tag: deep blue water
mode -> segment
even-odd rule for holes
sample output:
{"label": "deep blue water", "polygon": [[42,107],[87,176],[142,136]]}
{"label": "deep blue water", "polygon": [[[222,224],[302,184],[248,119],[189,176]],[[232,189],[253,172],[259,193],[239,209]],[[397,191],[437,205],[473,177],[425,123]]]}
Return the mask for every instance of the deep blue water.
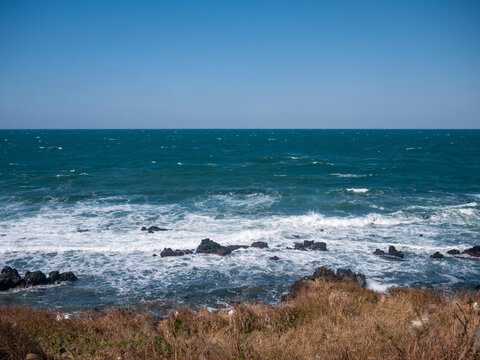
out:
{"label": "deep blue water", "polygon": [[[182,304],[216,306],[237,299],[257,299],[275,303],[295,279],[312,273],[317,266],[346,267],[366,274],[369,287],[379,290],[395,285],[442,288],[469,288],[480,282],[480,261],[450,257],[435,262],[428,257],[434,252],[480,245],[480,131],[464,130],[106,130],[67,131],[61,130],[4,131],[0,133],[0,234],[0,266],[11,265],[23,273],[28,270],[73,270],[80,279],[76,284],[16,290],[0,294],[1,304],[24,303],[36,306],[53,306],[67,309],[125,304],[138,304],[161,310]],[[206,237],[224,244],[248,244],[260,240],[269,242],[269,250],[250,249],[240,250],[227,257],[197,254],[176,258],[152,257],[164,248],[193,249]],[[302,240],[326,241],[329,252],[303,252],[285,249]],[[390,243],[405,253],[405,261],[393,262],[372,255],[375,248],[387,248]],[[141,226],[156,225],[173,229],[168,232],[150,234],[140,231]],[[277,263],[267,259],[274,254],[281,258]],[[80,234],[77,228],[90,230]]]}

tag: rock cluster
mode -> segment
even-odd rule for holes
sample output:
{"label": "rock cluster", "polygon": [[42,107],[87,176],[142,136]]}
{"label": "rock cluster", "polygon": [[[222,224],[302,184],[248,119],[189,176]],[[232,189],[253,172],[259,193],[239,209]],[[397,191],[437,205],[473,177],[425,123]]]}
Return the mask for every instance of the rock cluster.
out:
{"label": "rock cluster", "polygon": [[404,256],[403,252],[399,251],[393,246],[389,246],[388,252],[378,249],[375,250],[373,254],[376,255],[381,256],[388,259],[395,260],[401,260],[405,257]]}
{"label": "rock cluster", "polygon": [[40,285],[55,284],[65,282],[72,282],[78,279],[72,272],[65,272],[61,273],[58,271],[54,271],[50,272],[48,278],[42,271],[35,271],[33,272],[27,271],[23,279],[19,274],[17,270],[6,265],[2,270],[0,276],[0,291],[5,291],[9,289],[20,287],[28,287]]}
{"label": "rock cluster", "polygon": [[310,250],[327,251],[326,243],[322,242],[317,242],[309,240],[304,240],[303,243],[295,243],[294,248],[294,249],[299,250]]}

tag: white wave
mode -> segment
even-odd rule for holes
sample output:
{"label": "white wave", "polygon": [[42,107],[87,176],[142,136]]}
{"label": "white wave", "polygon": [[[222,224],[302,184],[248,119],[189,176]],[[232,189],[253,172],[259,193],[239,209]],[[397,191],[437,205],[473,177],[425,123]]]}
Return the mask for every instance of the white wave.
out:
{"label": "white wave", "polygon": [[356,193],[365,193],[369,191],[369,189],[365,188],[347,188],[346,191]]}
{"label": "white wave", "polygon": [[393,284],[383,283],[373,280],[368,280],[367,283],[367,288],[380,293],[386,293],[388,290],[390,288],[397,285]]}
{"label": "white wave", "polygon": [[329,174],[332,176],[343,178],[356,178],[367,177],[367,175],[351,174],[333,173]]}

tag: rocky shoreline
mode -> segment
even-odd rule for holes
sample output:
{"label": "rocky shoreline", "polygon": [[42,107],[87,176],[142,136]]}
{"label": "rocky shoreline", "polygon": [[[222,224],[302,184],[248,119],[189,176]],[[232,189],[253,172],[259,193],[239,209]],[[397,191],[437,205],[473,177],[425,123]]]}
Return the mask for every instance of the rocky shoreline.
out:
{"label": "rocky shoreline", "polygon": [[[2,270],[0,276],[0,291],[5,291],[18,288],[25,288],[42,285],[49,285],[63,283],[72,283],[78,279],[71,271],[61,273],[58,271],[53,271],[47,276],[40,271],[26,272],[22,279],[17,270],[6,265]],[[246,245],[222,245],[208,238],[204,238],[200,243],[196,249],[178,249],[164,248],[160,254],[161,258],[181,256],[195,254],[212,254],[222,256],[227,256],[240,249],[252,248],[263,249],[269,249],[268,243],[264,241],[255,241],[250,246]],[[310,251],[328,251],[326,242],[309,240],[305,240],[301,242],[294,242],[292,247],[285,248],[291,250]],[[462,251],[455,249],[448,250],[447,255],[458,258],[480,260],[480,246],[473,246]],[[339,277],[344,278],[348,278],[360,283],[364,287],[366,283],[365,275],[360,274],[356,274],[349,269],[338,269],[337,274],[324,272],[324,276],[331,278]],[[403,261],[406,255],[391,244],[386,251],[377,248],[373,254],[386,259],[396,261]],[[153,225],[149,227],[142,227],[141,230],[150,233],[167,231],[172,230]],[[445,259],[445,255],[437,251],[428,257],[432,259],[437,260]],[[277,256],[271,256],[268,260],[277,261],[282,260]],[[89,229],[77,229],[77,231],[85,232]],[[295,239],[299,239],[300,235],[291,235]],[[153,257],[159,256],[154,252]],[[480,288],[477,284],[476,289]]]}

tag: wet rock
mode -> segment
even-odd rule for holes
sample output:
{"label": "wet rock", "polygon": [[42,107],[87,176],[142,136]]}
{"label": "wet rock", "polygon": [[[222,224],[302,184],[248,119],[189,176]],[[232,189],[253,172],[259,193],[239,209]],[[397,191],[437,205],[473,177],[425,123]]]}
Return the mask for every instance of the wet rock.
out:
{"label": "wet rock", "polygon": [[77,278],[74,274],[73,272],[70,271],[66,272],[60,273],[59,277],[59,281],[62,282],[73,282],[77,280]]}
{"label": "wet rock", "polygon": [[290,235],[294,238],[298,238],[296,239],[300,238],[300,235],[294,234]]}
{"label": "wet rock", "polygon": [[280,258],[276,256],[273,256],[268,259],[270,260],[276,261],[280,260]]}
{"label": "wet rock", "polygon": [[153,256],[153,257],[157,257],[158,255],[154,253]]}
{"label": "wet rock", "polygon": [[382,257],[393,260],[399,260],[403,259],[404,255],[403,252],[399,251],[393,246],[389,246],[388,252],[382,251],[384,250],[377,249],[372,253],[375,255],[382,256]]}
{"label": "wet rock", "polygon": [[47,282],[50,284],[52,284],[59,280],[60,276],[60,275],[59,271],[52,271],[51,273],[50,271],[48,278],[47,277]]}
{"label": "wet rock", "polygon": [[231,251],[234,251],[240,249],[245,249],[249,247],[245,245],[230,245],[226,247],[228,248],[227,249]]}
{"label": "wet rock", "polygon": [[468,255],[471,256],[476,257],[480,257],[480,246],[474,246],[474,247],[464,250],[463,253]]}
{"label": "wet rock", "polygon": [[0,291],[5,291],[9,289],[24,285],[24,282],[17,270],[8,266],[5,266],[2,270],[0,276]]}
{"label": "wet rock", "polygon": [[295,243],[294,245],[294,249],[299,250],[312,250],[327,251],[326,244],[327,243],[321,242],[317,242],[305,240],[303,243]]}
{"label": "wet rock", "polygon": [[197,247],[196,252],[197,253],[215,254],[224,256],[229,254],[233,251],[229,248],[221,245],[220,244],[213,241],[208,238],[201,240],[201,244]]}
{"label": "wet rock", "polygon": [[177,256],[181,256],[185,255],[185,252],[182,250],[177,250],[179,249],[173,250],[170,248],[164,248],[160,255],[162,258],[165,257]]}
{"label": "wet rock", "polygon": [[56,284],[64,282],[73,282],[77,280],[77,277],[71,271],[67,272],[61,273],[58,271],[53,271],[51,272],[50,272],[48,277],[47,279],[47,283],[52,284]]}
{"label": "wet rock", "polygon": [[77,228],[76,231],[80,233],[87,232],[90,230],[86,229]]}
{"label": "wet rock", "polygon": [[459,255],[461,252],[457,249],[452,249],[448,251],[447,250],[447,254],[452,255]]}
{"label": "wet rock", "polygon": [[435,254],[430,255],[430,258],[435,259],[440,259],[444,258],[444,255],[437,251],[438,252],[433,253]]}
{"label": "wet rock", "polygon": [[191,254],[193,254],[193,251],[188,249],[186,250],[184,250],[184,251],[186,255]]}
{"label": "wet rock", "polygon": [[1,234],[0,235],[2,237],[4,237],[8,235],[4,233],[3,233]]}
{"label": "wet rock", "polygon": [[326,244],[327,243],[321,242],[316,242],[310,246],[311,251],[312,250],[323,251],[327,251]]}
{"label": "wet rock", "polygon": [[152,233],[162,231],[167,231],[170,229],[162,228],[161,228],[157,226],[150,226],[149,228],[143,227],[142,226],[141,231],[146,231],[150,233]]}
{"label": "wet rock", "polygon": [[269,248],[268,243],[261,241],[256,241],[251,244],[251,247],[258,248]]}
{"label": "wet rock", "polygon": [[423,234],[419,234],[419,237],[424,237],[424,235]]}
{"label": "wet rock", "polygon": [[39,271],[35,271],[33,272],[27,271],[24,278],[25,286],[27,287],[40,285],[44,285],[48,284],[48,282],[47,278],[43,272]]}

